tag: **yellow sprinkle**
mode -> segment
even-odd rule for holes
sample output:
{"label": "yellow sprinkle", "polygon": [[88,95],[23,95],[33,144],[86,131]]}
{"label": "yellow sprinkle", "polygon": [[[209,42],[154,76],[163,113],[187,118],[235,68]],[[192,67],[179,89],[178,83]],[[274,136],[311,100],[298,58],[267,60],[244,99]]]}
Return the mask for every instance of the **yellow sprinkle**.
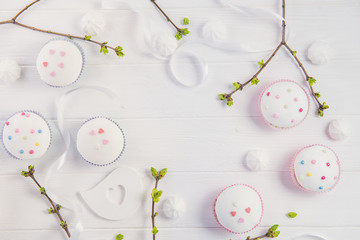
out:
{"label": "yellow sprinkle", "polygon": [[313,175],[309,172],[308,174],[307,172],[307,176],[309,176],[309,177]]}
{"label": "yellow sprinkle", "polygon": [[39,143],[37,142],[36,141],[35,146],[39,146]]}
{"label": "yellow sprinkle", "polygon": [[23,140],[27,140],[27,136],[23,136]]}

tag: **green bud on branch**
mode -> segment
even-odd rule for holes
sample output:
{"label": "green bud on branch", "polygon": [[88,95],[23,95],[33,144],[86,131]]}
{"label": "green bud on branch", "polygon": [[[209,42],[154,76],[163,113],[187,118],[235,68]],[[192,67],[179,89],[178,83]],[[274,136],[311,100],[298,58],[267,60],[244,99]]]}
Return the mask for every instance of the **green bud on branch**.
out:
{"label": "green bud on branch", "polygon": [[121,234],[118,234],[115,238],[115,240],[123,240],[124,238],[125,237]]}

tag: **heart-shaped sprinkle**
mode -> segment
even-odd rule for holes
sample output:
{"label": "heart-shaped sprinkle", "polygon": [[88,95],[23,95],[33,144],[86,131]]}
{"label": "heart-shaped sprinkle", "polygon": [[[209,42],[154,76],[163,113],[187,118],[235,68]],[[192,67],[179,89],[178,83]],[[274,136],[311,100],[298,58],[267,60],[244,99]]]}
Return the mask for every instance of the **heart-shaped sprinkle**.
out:
{"label": "heart-shaped sprinkle", "polygon": [[280,95],[276,95],[275,98],[278,99],[280,98]]}
{"label": "heart-shaped sprinkle", "polygon": [[44,67],[47,67],[48,66],[48,62],[44,62],[42,63]]}
{"label": "heart-shaped sprinkle", "polygon": [[298,98],[294,98],[294,101],[297,102],[298,102]]}
{"label": "heart-shaped sprinkle", "polygon": [[244,223],[245,220],[243,218],[239,218],[238,221],[240,223]]}
{"label": "heart-shaped sprinkle", "polygon": [[234,217],[236,215],[236,211],[231,211],[231,215]]}
{"label": "heart-shaped sprinkle", "polygon": [[303,108],[301,108],[300,107],[299,112],[303,112]]}
{"label": "heart-shaped sprinkle", "polygon": [[270,92],[266,92],[268,93],[265,95],[270,96]]}
{"label": "heart-shaped sprinkle", "polygon": [[8,122],[6,122],[6,124],[8,127],[10,123]]}
{"label": "heart-shaped sprinkle", "polygon": [[30,117],[30,114],[28,113],[25,114],[26,117]]}
{"label": "heart-shaped sprinkle", "polygon": [[55,78],[56,74],[55,72],[51,72],[50,74],[53,78],[54,76]]}
{"label": "heart-shaped sprinkle", "polygon": [[248,213],[252,212],[251,211],[251,208],[249,207],[244,210]]}
{"label": "heart-shaped sprinkle", "polygon": [[88,133],[93,136],[94,134],[95,136],[95,131],[93,130],[92,130]]}
{"label": "heart-shaped sprinkle", "polygon": [[66,54],[66,52],[62,51],[61,50],[60,54],[63,58]]}
{"label": "heart-shaped sprinkle", "polygon": [[104,138],[103,143],[105,145],[109,143],[109,140],[105,139]]}
{"label": "heart-shaped sprinkle", "polygon": [[104,131],[101,127],[98,131],[99,135],[100,134],[104,133]]}
{"label": "heart-shaped sprinkle", "polygon": [[22,112],[21,115],[24,116],[25,116],[25,112]]}
{"label": "heart-shaped sprinkle", "polygon": [[55,52],[55,50],[51,49],[50,48],[49,52],[52,56]]}
{"label": "heart-shaped sprinkle", "polygon": [[34,150],[30,150],[29,153],[30,154],[34,154]]}
{"label": "heart-shaped sprinkle", "polygon": [[17,127],[14,131],[15,133],[19,133],[19,129]]}
{"label": "heart-shaped sprinkle", "polygon": [[60,68],[64,68],[64,63],[61,63],[57,66]]}
{"label": "heart-shaped sprinkle", "polygon": [[31,134],[34,134],[35,132],[34,128],[33,130],[32,128],[30,131]]}

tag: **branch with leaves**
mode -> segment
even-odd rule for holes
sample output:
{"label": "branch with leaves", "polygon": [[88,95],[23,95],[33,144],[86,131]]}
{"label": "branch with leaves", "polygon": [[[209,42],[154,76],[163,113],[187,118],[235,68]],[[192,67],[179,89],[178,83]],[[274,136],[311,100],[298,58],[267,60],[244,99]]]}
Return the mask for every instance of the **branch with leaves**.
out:
{"label": "branch with leaves", "polygon": [[60,221],[60,225],[63,230],[64,228],[64,230],[69,238],[71,237],[71,235],[69,231],[68,226],[66,222],[62,217],[60,213],[61,205],[57,204],[55,204],[53,200],[50,198],[46,192],[45,188],[40,185],[36,179],[34,175],[35,170],[34,166],[30,166],[32,165],[28,166],[28,171],[23,171],[22,170],[21,175],[25,177],[30,177],[35,183],[39,188],[40,190],[41,195],[43,195],[47,198],[50,203],[52,207],[49,208],[48,211],[49,214],[56,214]]}
{"label": "branch with leaves", "polygon": [[157,239],[156,238],[156,234],[158,233],[158,230],[155,224],[155,219],[158,215],[158,212],[155,212],[155,203],[158,203],[163,192],[163,191],[157,189],[158,187],[158,182],[165,176],[167,172],[167,168],[165,168],[159,171],[158,172],[155,168],[151,167],[151,173],[155,180],[155,186],[152,190],[151,194],[152,200],[152,213],[151,217],[152,223],[152,228],[153,240]]}
{"label": "branch with leaves", "polygon": [[33,5],[38,2],[40,2],[40,0],[36,0],[26,6],[20,11],[12,18],[8,20],[4,21],[0,21],[0,25],[5,24],[11,24],[36,31],[49,34],[61,36],[66,37],[72,40],[73,39],[77,39],[82,40],[96,44],[100,46],[100,52],[105,54],[106,55],[109,51],[109,49],[113,50],[117,56],[122,57],[126,54],[123,53],[123,49],[121,46],[113,47],[108,45],[108,42],[100,42],[90,39],[93,38],[89,35],[85,35],[84,37],[80,36],[76,36],[74,35],[56,32],[50,30],[46,30],[35,27],[21,23],[16,19],[29,8]]}
{"label": "branch with leaves", "polygon": [[[157,3],[156,0],[150,0],[162,14],[170,24],[174,27],[177,32],[175,36],[178,40],[182,39],[182,37],[187,35],[191,32],[187,29],[189,28],[181,28],[176,25],[164,11]],[[189,19],[185,17],[182,22],[183,25],[188,25],[189,23]]]}
{"label": "branch with leaves", "polygon": [[316,82],[316,79],[308,74],[304,66],[297,56],[297,52],[291,49],[287,43],[285,38],[286,32],[285,12],[286,10],[286,0],[282,0],[282,11],[283,15],[282,28],[282,40],[277,47],[266,61],[261,60],[258,64],[260,68],[249,80],[243,83],[237,82],[233,83],[234,87],[233,91],[229,93],[219,94],[218,97],[221,100],[225,100],[228,106],[233,106],[233,100],[232,96],[235,92],[242,91],[244,87],[250,83],[253,85],[257,85],[260,81],[257,76],[266,68],[268,64],[273,58],[281,47],[285,47],[289,51],[290,55],[296,62],[299,66],[305,76],[307,82],[312,96],[315,100],[318,106],[317,112],[318,116],[323,117],[324,115],[324,110],[328,109],[329,107],[325,102],[321,103],[319,99],[321,95],[319,92],[315,92],[313,86]]}

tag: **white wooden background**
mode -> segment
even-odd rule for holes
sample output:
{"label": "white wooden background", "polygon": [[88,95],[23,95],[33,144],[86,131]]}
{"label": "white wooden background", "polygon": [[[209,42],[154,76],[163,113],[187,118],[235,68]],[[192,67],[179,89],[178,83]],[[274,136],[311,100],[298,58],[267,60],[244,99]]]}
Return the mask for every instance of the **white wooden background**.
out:
{"label": "white wooden background", "polygon": [[[360,124],[359,92],[360,84],[360,43],[360,0],[287,0],[287,20],[291,28],[289,43],[303,60],[309,73],[317,79],[316,89],[320,90],[324,99],[331,107],[323,118],[314,117],[314,102],[307,121],[295,128],[285,131],[276,131],[265,125],[257,108],[258,95],[266,84],[282,78],[294,79],[306,86],[300,71],[283,48],[260,77],[261,83],[256,87],[250,87],[236,96],[233,108],[226,107],[216,99],[218,93],[230,91],[232,82],[248,80],[258,68],[255,62],[268,57],[269,52],[250,54],[216,50],[204,46],[193,49],[209,63],[208,80],[201,87],[190,89],[181,87],[172,80],[167,71],[167,62],[152,57],[143,42],[143,26],[134,13],[126,9],[101,10],[101,0],[44,0],[23,14],[18,21],[48,29],[83,35],[80,24],[81,17],[90,9],[99,9],[104,15],[108,24],[106,31],[95,39],[123,46],[127,57],[119,60],[115,55],[101,56],[96,45],[79,42],[85,51],[86,64],[83,76],[74,86],[60,89],[47,87],[39,78],[35,64],[36,56],[40,49],[52,36],[9,25],[0,26],[0,59],[15,59],[20,63],[23,71],[21,79],[13,85],[0,85],[0,118],[2,126],[7,117],[19,110],[32,109],[40,112],[49,120],[54,132],[54,140],[48,153],[42,159],[31,161],[12,160],[1,148],[0,171],[0,240],[24,239],[45,240],[66,239],[55,217],[46,214],[47,202],[40,194],[31,181],[20,176],[20,171],[34,163],[40,183],[51,163],[63,150],[64,146],[56,126],[55,99],[73,87],[87,85],[101,85],[115,90],[121,97],[115,104],[96,91],[79,92],[70,97],[65,112],[66,126],[74,135],[83,121],[93,116],[104,115],[115,119],[124,129],[127,140],[127,148],[119,161],[107,167],[94,167],[81,160],[73,144],[66,164],[51,180],[49,188],[57,194],[82,204],[78,191],[90,188],[118,166],[132,166],[144,175],[145,189],[143,207],[132,217],[122,221],[106,221],[85,207],[83,223],[85,228],[81,239],[93,240],[98,239],[111,240],[118,233],[124,234],[126,239],[150,239],[150,192],[153,182],[148,173],[149,167],[168,168],[168,175],[159,185],[164,191],[164,200],[169,194],[184,198],[188,208],[183,217],[176,220],[169,220],[160,215],[157,219],[159,240],[202,239],[212,240],[245,239],[247,236],[234,236],[219,227],[214,218],[211,208],[216,195],[223,188],[234,183],[248,183],[261,191],[265,204],[265,213],[261,226],[250,235],[262,234],[271,224],[280,223],[281,236],[277,239],[288,240],[302,234],[319,234],[330,240],[347,239],[360,239],[360,191],[357,185],[360,181]],[[280,23],[269,18],[242,14],[222,5],[216,0],[157,1],[178,24],[185,15],[191,19],[189,40],[199,38],[202,25],[215,17],[229,26],[229,40],[252,44],[257,47],[279,43]],[[330,194],[314,195],[301,191],[290,181],[289,168],[291,157],[299,148],[312,143],[326,144],[335,150],[341,158],[342,176],[337,187]],[[328,41],[332,49],[330,61],[324,65],[312,65],[306,58],[305,50],[316,39]],[[261,149],[267,152],[270,161],[266,169],[257,173],[249,171],[243,164],[244,156],[251,149]],[[350,126],[350,136],[343,142],[331,141],[325,133],[329,120],[343,118]],[[147,0],[136,0],[143,4],[146,17],[154,23],[152,30],[175,33]],[[0,0],[0,20],[8,19],[30,1],[26,0],[16,1]],[[280,0],[246,0],[244,5],[266,9],[281,14]],[[76,222],[71,212],[64,210],[64,215],[70,226]],[[292,210],[300,214],[294,219],[288,219],[285,214]]]}

